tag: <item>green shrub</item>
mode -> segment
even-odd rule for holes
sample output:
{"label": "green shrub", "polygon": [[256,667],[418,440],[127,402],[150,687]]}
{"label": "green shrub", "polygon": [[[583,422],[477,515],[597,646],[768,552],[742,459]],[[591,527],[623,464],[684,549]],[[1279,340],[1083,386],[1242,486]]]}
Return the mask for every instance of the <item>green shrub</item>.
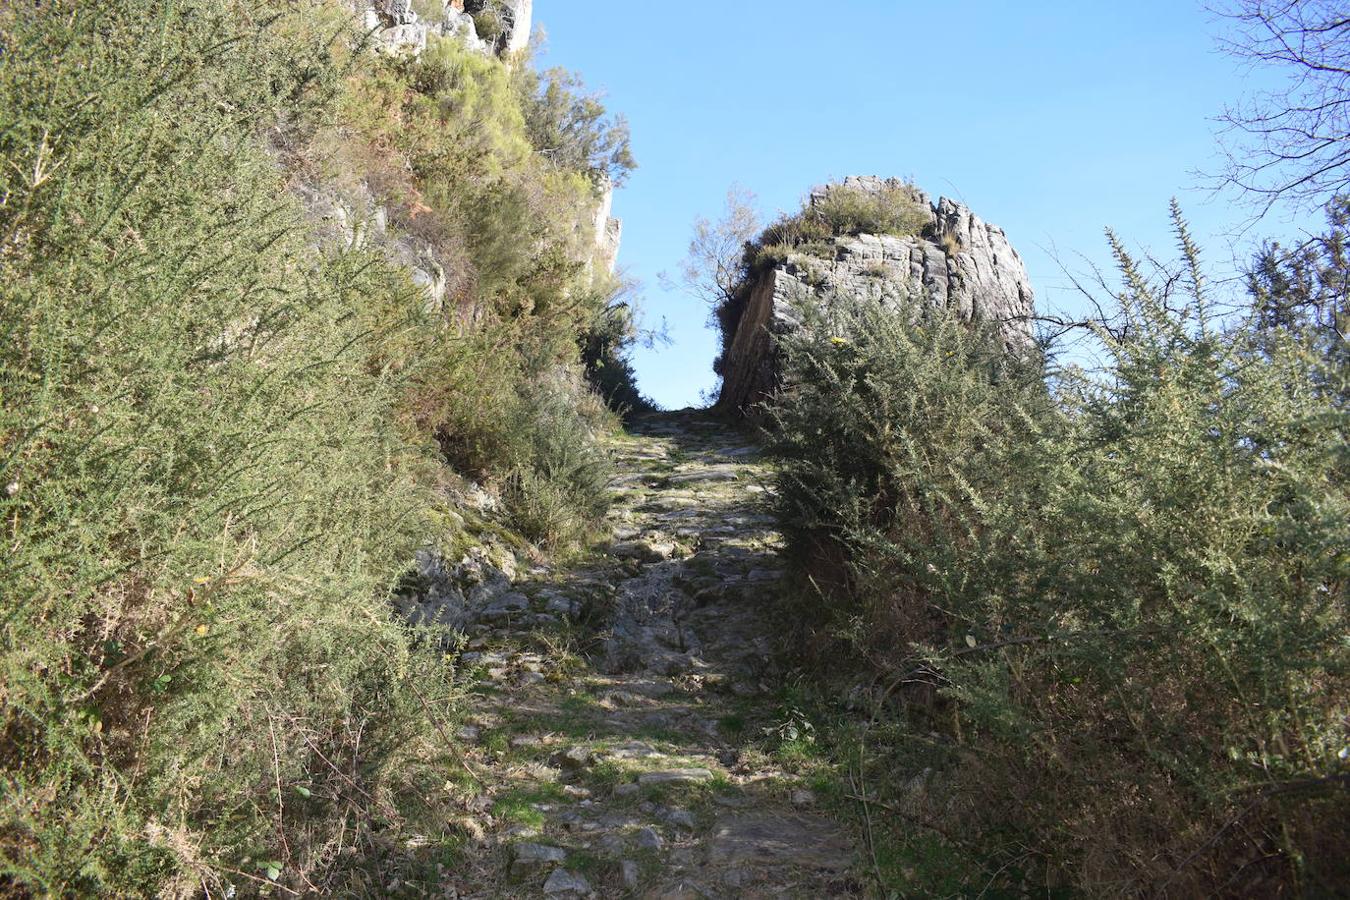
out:
{"label": "green shrub", "polygon": [[616,186],[622,185],[637,166],[632,152],[629,126],[622,115],[610,118],[599,94],[587,91],[579,76],[562,68],[551,69],[540,75],[528,66],[520,66],[514,73],[531,141],[536,150],[561,169],[588,174],[596,183],[606,182]]}
{"label": "green shrub", "polygon": [[449,695],[440,660],[415,653],[388,609],[387,591],[427,533],[435,498],[419,484],[431,459],[396,426],[411,363],[426,349],[420,299],[405,276],[371,254],[318,252],[260,134],[283,116],[292,136],[327,117],[345,44],[335,9],[286,3],[185,0],[149,14],[140,1],[71,2],[0,9],[0,194],[0,329],[0,517],[6,537],[0,658],[0,892],[58,896],[137,896],[260,891],[270,879],[297,890],[347,894],[366,857],[372,834],[441,796],[447,747],[435,739],[418,692]]}
{"label": "green shrub", "polygon": [[[1061,371],[1048,392],[1037,372],[1003,356],[992,341],[943,319],[913,320],[839,300],[828,317],[786,344],[787,384],[773,412],[782,467],[778,492],[790,559],[800,560],[817,587],[802,613],[821,640],[843,641],[898,688],[910,725],[886,730],[890,744],[874,775],[906,818],[895,827],[927,826],[986,866],[991,884],[1037,883],[1096,895],[1278,893],[1282,884],[1324,891],[1348,877],[1339,850],[1350,824],[1344,753],[1350,684],[1347,605],[1346,414],[1325,381],[1345,381],[1292,330],[1271,336],[1248,324],[1216,325],[1192,242],[1176,219],[1187,261],[1161,283],[1183,286],[1188,295],[1165,297],[1116,245],[1124,276],[1120,329],[1102,333],[1108,364],[1100,375]],[[899,760],[935,768],[928,802],[903,786],[911,774]]]}
{"label": "green shrub", "polygon": [[[543,544],[580,540],[603,511],[606,458],[596,438],[614,421],[583,383],[579,346],[608,301],[586,269],[595,199],[590,177],[541,163],[532,151],[519,99],[505,65],[435,40],[420,61],[366,57],[343,3],[268,0],[184,0],[148,15],[142,2],[59,2],[0,6],[0,352],[0,519],[7,541],[0,581],[0,894],[127,896],[262,893],[273,880],[289,890],[348,896],[415,876],[458,840],[448,829],[447,741],[432,709],[452,711],[457,699],[444,664],[393,618],[388,597],[418,547],[445,535],[438,484],[444,462],[501,487],[519,528]],[[287,184],[292,176],[362,194],[388,209],[391,233],[363,250],[321,248]],[[382,250],[430,252],[455,274],[447,303],[434,310]],[[404,849],[412,829],[432,840],[425,851]]]}
{"label": "green shrub", "polygon": [[860,186],[840,184],[831,185],[798,213],[779,217],[748,245],[742,266],[748,276],[757,274],[791,248],[805,253],[828,254],[832,238],[868,233],[881,235],[912,236],[919,235],[929,223],[931,213],[921,201],[912,185],[886,181],[876,190]]}
{"label": "green shrub", "polygon": [[919,199],[911,185],[887,183],[877,190],[844,185],[831,185],[821,197],[814,201],[804,215],[817,222],[834,236],[866,233],[882,235],[911,236],[919,234],[929,221],[931,213]]}
{"label": "green shrub", "polygon": [[446,18],[445,14],[447,7],[445,0],[412,0],[412,10],[421,20],[433,25],[440,25],[444,23]]}
{"label": "green shrub", "polygon": [[525,536],[551,547],[580,542],[599,522],[609,506],[608,481],[611,471],[606,457],[596,448],[596,434],[601,427],[612,426],[599,403],[587,410],[579,410],[577,397],[585,388],[561,379],[537,382],[518,401],[522,409],[511,418],[527,425],[517,439],[518,455],[508,484],[507,503],[514,523]]}
{"label": "green shrub", "polygon": [[412,414],[420,430],[436,435],[444,459],[459,472],[502,489],[517,528],[530,540],[549,546],[565,546],[583,540],[601,519],[610,499],[606,487],[608,459],[597,438],[617,424],[600,399],[568,367],[556,365],[551,335],[539,335],[528,320],[484,325],[453,338],[431,351],[412,393]]}
{"label": "green shrub", "polygon": [[475,30],[479,38],[491,45],[495,45],[506,31],[506,26],[501,12],[494,6],[489,5],[471,14],[475,26]]}
{"label": "green shrub", "polygon": [[[604,457],[594,434],[614,424],[595,404],[583,380],[559,374],[594,370],[597,360],[582,356],[593,340],[618,363],[632,334],[604,331],[611,291],[586,263],[593,252],[593,219],[598,202],[592,171],[562,169],[532,152],[527,116],[532,101],[512,79],[538,82],[521,62],[510,75],[502,62],[471,52],[454,40],[433,39],[420,59],[389,63],[384,70],[358,80],[345,98],[343,118],[348,129],[336,151],[367,162],[392,155],[406,160],[409,177],[384,181],[394,226],[463,264],[464,283],[455,300],[473,324],[455,321],[418,371],[411,393],[410,412],[420,431],[436,436],[445,459],[458,471],[503,489],[518,526],[530,539],[549,545],[570,544],[590,532],[603,501],[603,487],[578,473],[603,467]],[[556,460],[548,441],[567,434],[571,453],[586,457],[586,464]],[[541,405],[540,390],[552,399]],[[558,403],[573,408],[564,416]]]}
{"label": "green shrub", "polygon": [[610,409],[623,418],[651,411],[656,407],[639,391],[629,352],[631,346],[638,340],[639,331],[633,308],[626,298],[634,285],[619,278],[610,277],[596,279],[596,299],[587,305],[598,310],[592,325],[582,337],[580,344],[582,361],[588,383]]}

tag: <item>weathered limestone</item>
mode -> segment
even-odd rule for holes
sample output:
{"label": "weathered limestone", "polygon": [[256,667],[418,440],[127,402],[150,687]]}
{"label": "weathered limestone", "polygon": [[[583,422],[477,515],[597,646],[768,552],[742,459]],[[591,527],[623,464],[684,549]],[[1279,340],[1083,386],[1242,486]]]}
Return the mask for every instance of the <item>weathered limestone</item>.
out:
{"label": "weathered limestone", "polygon": [[533,7],[533,0],[465,0],[460,4],[464,12],[471,16],[486,11],[495,12],[501,28],[500,34],[494,36],[489,42],[492,51],[502,56],[509,56],[528,48],[531,35]]}
{"label": "weathered limestone", "polygon": [[473,18],[461,9],[447,7],[445,20],[441,27],[444,36],[456,38],[473,50],[486,55],[492,51],[488,43],[479,37]]}
{"label": "weathered limestone", "polygon": [[[777,384],[777,363],[774,350],[775,337],[802,327],[793,305],[804,298],[826,306],[836,297],[862,298],[887,307],[921,309],[924,304],[953,310],[963,321],[993,323],[1012,352],[1032,344],[1033,292],[1022,260],[1001,229],[980,219],[962,204],[944,197],[934,204],[920,191],[917,197],[931,215],[920,235],[911,237],[863,234],[832,239],[829,256],[797,253],[751,284],[747,307],[723,363],[723,383],[718,409],[742,413],[767,396]],[[878,190],[901,183],[872,177],[850,177],[841,184],[846,189]],[[810,202],[819,203],[836,185],[814,190]]]}
{"label": "weathered limestone", "polygon": [[531,37],[533,0],[505,0],[506,16],[509,26],[504,45],[504,52],[509,54],[518,52],[527,48]]}
{"label": "weathered limestone", "polygon": [[612,274],[615,270],[622,236],[622,221],[612,216],[614,187],[606,178],[600,189],[600,201],[594,218],[595,240],[597,251],[597,262],[608,272]]}
{"label": "weathered limestone", "polygon": [[[441,11],[425,21],[413,10],[411,0],[369,0],[364,7],[358,7],[362,13],[365,28],[373,33],[378,51],[394,55],[417,55],[425,50],[429,35],[436,34],[457,38],[471,49],[481,53],[509,56],[527,48],[531,37],[533,0],[454,0],[442,0]],[[478,33],[473,15],[490,7],[497,12],[503,30],[490,41],[483,39]]]}

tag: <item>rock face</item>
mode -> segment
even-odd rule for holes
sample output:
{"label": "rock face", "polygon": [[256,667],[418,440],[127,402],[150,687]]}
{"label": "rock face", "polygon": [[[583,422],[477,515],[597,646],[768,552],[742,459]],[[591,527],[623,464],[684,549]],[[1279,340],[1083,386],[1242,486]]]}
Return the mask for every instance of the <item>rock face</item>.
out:
{"label": "rock face", "polygon": [[598,255],[598,263],[611,274],[615,271],[622,235],[622,221],[612,216],[614,187],[606,178],[600,187],[600,202],[596,212],[594,221],[596,246]]}
{"label": "rock face", "polygon": [[505,0],[505,18],[509,25],[503,44],[504,52],[513,53],[523,50],[528,46],[531,35],[533,0]]}
{"label": "rock face", "polygon": [[[1022,261],[1001,228],[982,220],[962,204],[944,197],[935,203],[919,191],[918,197],[930,216],[919,237],[863,234],[833,238],[830,247],[833,255],[792,254],[787,262],[763,274],[751,285],[747,306],[723,362],[723,382],[718,409],[743,414],[773,391],[778,380],[774,338],[802,327],[792,304],[802,299],[827,305],[838,295],[863,298],[891,308],[931,306],[953,310],[963,321],[994,323],[1010,351],[1029,348],[1032,342],[1033,292]],[[850,177],[840,184],[815,189],[809,203],[817,205],[834,189],[877,191],[900,185],[899,181],[868,177]]]}
{"label": "rock face", "polygon": [[533,8],[533,0],[459,0],[458,4],[452,0],[452,5],[458,6],[460,12],[470,17],[487,12],[493,14],[499,34],[485,34],[480,35],[498,55],[507,56],[528,48],[531,32]]}
{"label": "rock face", "polygon": [[432,314],[444,314],[447,295],[452,288],[458,289],[463,275],[449,270],[429,244],[390,227],[388,211],[365,183],[344,186],[318,181],[299,181],[292,189],[304,204],[316,226],[314,233],[316,244],[354,249],[368,247],[380,249],[389,260],[406,269],[412,280],[424,293],[427,311]]}
{"label": "rock face", "polygon": [[[412,0],[367,0],[358,6],[363,15],[366,29],[372,33],[378,49],[392,55],[417,55],[425,50],[429,34],[436,34],[456,38],[475,51],[505,57],[527,49],[531,36],[533,0],[440,0],[432,4],[438,11],[424,19],[412,9]],[[499,33],[486,36],[479,36],[475,14],[494,13],[492,18]]]}

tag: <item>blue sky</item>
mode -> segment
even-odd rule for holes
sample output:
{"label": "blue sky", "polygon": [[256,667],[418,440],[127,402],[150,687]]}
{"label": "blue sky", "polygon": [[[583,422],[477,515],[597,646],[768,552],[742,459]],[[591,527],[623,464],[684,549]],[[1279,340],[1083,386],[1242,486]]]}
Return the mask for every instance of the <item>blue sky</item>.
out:
{"label": "blue sky", "polygon": [[[549,35],[540,66],[561,65],[578,71],[630,120],[639,168],[615,201],[625,227],[620,266],[642,282],[646,318],[666,322],[673,344],[635,353],[641,389],[666,408],[694,405],[717,382],[711,370],[716,341],[701,303],[659,285],[657,273],[677,269],[696,216],[716,217],[733,182],[754,192],[765,215],[796,207],[813,184],[855,173],[910,177],[932,194],[952,196],[1005,229],[1027,264],[1042,311],[1079,309],[1055,256],[1077,269],[1109,261],[1101,231],[1109,224],[1131,244],[1170,251],[1166,204],[1176,194],[1216,265],[1232,259],[1225,236],[1246,217],[1228,198],[1213,200],[1192,173],[1218,164],[1213,117],[1267,75],[1249,73],[1215,50],[1214,37],[1222,27],[1197,1],[1168,0],[1008,3],[993,0],[913,3],[906,0],[737,0],[635,3],[631,0],[536,0],[536,20]],[[1285,226],[1270,220],[1259,230],[1273,235]]]}

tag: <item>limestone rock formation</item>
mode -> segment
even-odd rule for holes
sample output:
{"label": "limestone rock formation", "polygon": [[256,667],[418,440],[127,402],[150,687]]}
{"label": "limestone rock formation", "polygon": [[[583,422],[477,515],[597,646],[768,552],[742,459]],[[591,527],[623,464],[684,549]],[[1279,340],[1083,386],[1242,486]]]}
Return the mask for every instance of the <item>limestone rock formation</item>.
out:
{"label": "limestone rock formation", "polygon": [[[429,34],[437,34],[456,38],[472,49],[485,54],[492,53],[505,57],[527,49],[531,34],[534,0],[438,0],[436,12],[425,18],[419,16],[412,7],[412,0],[368,0],[361,8],[366,29],[374,35],[378,50],[394,55],[417,55],[425,50]],[[491,33],[479,33],[479,22],[491,26]]]}
{"label": "limestone rock formation", "polygon": [[613,209],[614,187],[606,177],[600,187],[600,201],[594,218],[595,236],[595,245],[597,249],[597,260],[606,271],[613,273],[617,265],[617,261],[622,235],[622,221],[612,216]]}
{"label": "limestone rock formation", "polygon": [[[1033,292],[1023,262],[1002,229],[979,218],[963,204],[944,197],[934,204],[927,195],[916,191],[917,200],[927,212],[928,220],[917,237],[863,234],[835,237],[829,243],[829,253],[795,253],[748,285],[749,300],[722,362],[723,383],[718,406],[725,412],[746,412],[769,394],[778,383],[775,337],[802,327],[793,305],[803,298],[826,305],[839,295],[863,298],[893,308],[926,304],[953,310],[963,321],[994,323],[1010,351],[1024,350],[1032,345]],[[901,182],[873,177],[850,177],[841,183],[815,189],[809,201],[815,207],[837,189],[877,192],[902,186]]]}

